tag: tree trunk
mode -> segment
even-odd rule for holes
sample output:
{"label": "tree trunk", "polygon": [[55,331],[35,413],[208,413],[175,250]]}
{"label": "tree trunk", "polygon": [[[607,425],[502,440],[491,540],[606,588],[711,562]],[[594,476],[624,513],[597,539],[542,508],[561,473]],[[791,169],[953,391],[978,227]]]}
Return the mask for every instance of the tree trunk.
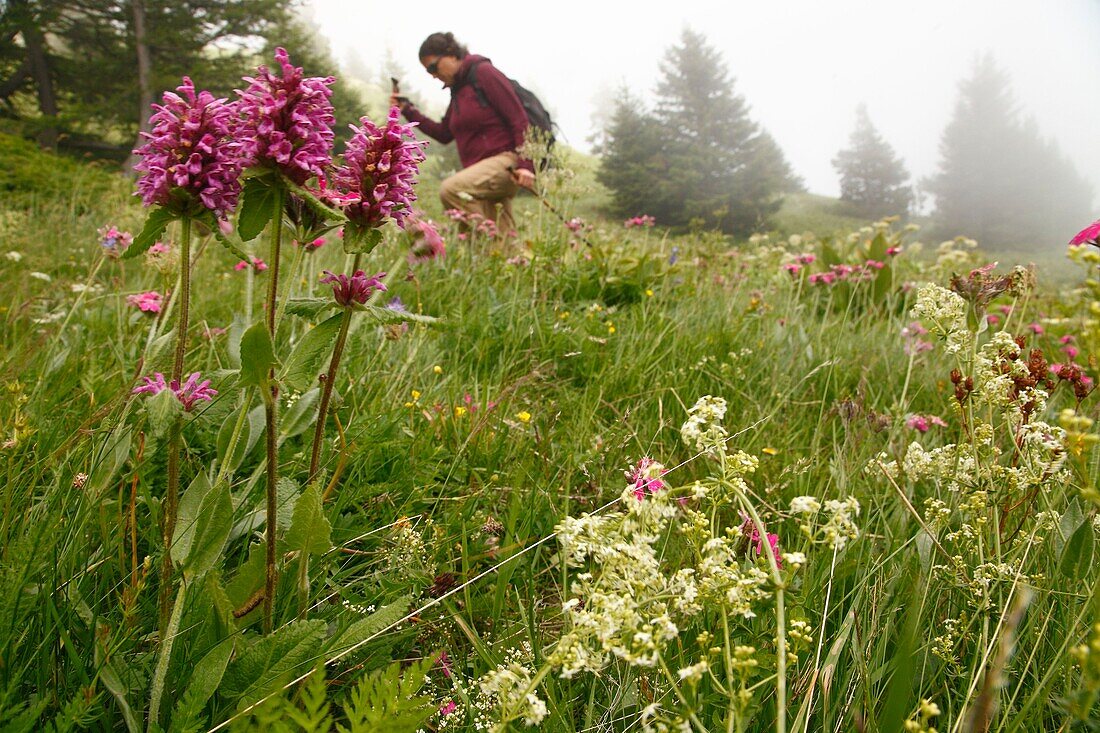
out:
{"label": "tree trunk", "polygon": [[21,17],[20,29],[26,48],[30,74],[36,87],[40,113],[49,120],[38,136],[39,145],[49,149],[56,149],[58,138],[56,123],[58,109],[44,36],[35,16],[25,0],[12,0],[10,10]]}
{"label": "tree trunk", "polygon": [[[153,100],[152,75],[152,60],[146,37],[146,12],[144,0],[132,0],[133,26],[137,58],[137,77],[139,89],[139,134],[134,145],[135,149],[140,146],[143,140],[141,133],[148,132],[150,128],[148,121]],[[132,152],[125,165],[125,171],[132,173],[134,165],[138,164],[139,158]]]}

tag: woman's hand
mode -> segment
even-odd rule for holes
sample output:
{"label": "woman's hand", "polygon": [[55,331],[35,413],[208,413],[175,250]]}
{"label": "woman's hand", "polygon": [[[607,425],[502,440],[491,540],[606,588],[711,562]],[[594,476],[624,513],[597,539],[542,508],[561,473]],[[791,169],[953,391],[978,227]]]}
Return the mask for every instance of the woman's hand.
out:
{"label": "woman's hand", "polygon": [[519,186],[534,191],[535,179],[535,174],[531,171],[524,168],[513,168],[512,173],[513,181]]}

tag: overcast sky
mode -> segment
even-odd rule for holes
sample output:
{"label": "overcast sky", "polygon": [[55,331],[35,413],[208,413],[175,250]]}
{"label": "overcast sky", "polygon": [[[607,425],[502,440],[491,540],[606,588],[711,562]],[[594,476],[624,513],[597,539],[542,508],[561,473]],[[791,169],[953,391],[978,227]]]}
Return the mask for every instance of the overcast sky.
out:
{"label": "overcast sky", "polygon": [[418,66],[416,56],[421,41],[432,31],[451,31],[474,52],[489,56],[497,67],[536,92],[554,115],[568,144],[586,150],[600,110],[608,108],[615,87],[625,84],[651,102],[664,49],[677,42],[685,25],[703,33],[724,56],[738,92],[748,100],[752,116],[772,133],[812,192],[836,196],[839,186],[830,160],[848,141],[857,104],[865,101],[874,124],[919,179],[936,171],[940,135],[951,115],[959,80],[968,75],[975,56],[989,50],[1011,76],[1019,107],[1036,118],[1043,134],[1053,137],[1093,183],[1100,202],[1100,0],[1050,0],[1041,3],[1016,0],[797,0],[638,2],[480,0],[475,3],[429,1],[397,6],[372,0],[306,0],[339,62],[354,50],[369,66],[379,66],[387,50],[409,70],[405,88],[444,108],[448,94]]}

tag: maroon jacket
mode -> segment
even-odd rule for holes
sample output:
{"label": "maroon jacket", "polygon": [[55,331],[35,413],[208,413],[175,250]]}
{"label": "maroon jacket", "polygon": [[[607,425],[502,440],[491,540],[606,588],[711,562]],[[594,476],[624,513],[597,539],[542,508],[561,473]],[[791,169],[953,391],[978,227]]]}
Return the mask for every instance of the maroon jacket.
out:
{"label": "maroon jacket", "polygon": [[[451,89],[451,101],[441,122],[429,119],[413,106],[406,106],[403,113],[407,120],[418,123],[420,130],[443,144],[455,141],[461,164],[465,167],[504,152],[513,152],[522,146],[526,130],[529,124],[527,116],[510,81],[483,56],[469,54],[462,61]],[[476,71],[477,85],[488,104],[484,107],[473,85],[469,81],[471,66],[476,63],[478,67]],[[522,159],[517,166],[533,170],[532,162]]]}

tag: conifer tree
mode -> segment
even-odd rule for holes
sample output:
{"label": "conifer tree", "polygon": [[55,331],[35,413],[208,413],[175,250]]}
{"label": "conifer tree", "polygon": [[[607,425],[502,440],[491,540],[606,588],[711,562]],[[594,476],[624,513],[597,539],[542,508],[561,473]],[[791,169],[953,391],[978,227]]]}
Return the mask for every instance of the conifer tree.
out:
{"label": "conifer tree", "polygon": [[909,181],[909,174],[903,163],[895,154],[893,149],[880,135],[872,123],[864,104],[857,108],[856,126],[850,137],[848,148],[840,151],[834,159],[833,164],[840,176],[841,200],[850,204],[854,212],[861,216],[874,218],[889,215],[907,215],[913,194]]}
{"label": "conifer tree", "polygon": [[1033,120],[1022,120],[1011,91],[1009,76],[987,55],[977,60],[971,75],[960,84],[954,115],[941,136],[939,171],[927,184],[935,199],[936,233],[945,237],[963,234],[974,237],[982,244],[992,246],[1031,246],[1064,242],[1072,221],[1089,219],[1092,190],[1055,143],[1042,138]]}
{"label": "conifer tree", "polygon": [[684,31],[679,44],[668,49],[662,64],[662,78],[657,87],[657,106],[653,114],[646,113],[637,99],[621,94],[606,130],[600,179],[613,191],[615,213],[626,215],[645,213],[655,216],[659,223],[676,227],[700,224],[732,234],[745,234],[762,227],[781,204],[782,193],[802,188],[774,139],[750,118],[748,104],[735,91],[722,55],[700,34],[688,29]]}

